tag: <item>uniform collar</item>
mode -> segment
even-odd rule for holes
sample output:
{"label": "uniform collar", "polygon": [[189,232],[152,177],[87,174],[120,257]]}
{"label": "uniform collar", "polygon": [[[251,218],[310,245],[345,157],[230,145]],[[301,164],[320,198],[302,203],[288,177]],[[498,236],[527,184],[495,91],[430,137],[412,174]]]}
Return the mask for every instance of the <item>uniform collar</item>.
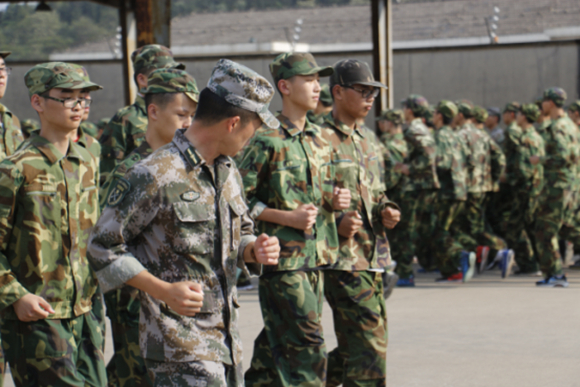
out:
{"label": "uniform collar", "polygon": [[31,136],[29,140],[32,146],[36,147],[49,161],[52,165],[64,158],[76,158],[83,161],[86,161],[82,154],[78,148],[79,146],[73,142],[69,140],[69,144],[68,153],[65,157],[53,144],[43,137],[39,135]]}
{"label": "uniform collar", "polygon": [[0,113],[11,113],[9,109],[4,105],[0,103]]}
{"label": "uniform collar", "polygon": [[[280,123],[280,127],[288,133],[292,137],[294,137],[301,134],[303,131],[298,128],[285,116],[279,112],[276,116]],[[305,121],[304,133],[316,133],[315,127],[310,123],[307,118]]]}
{"label": "uniform collar", "polygon": [[137,95],[135,100],[134,105],[144,113],[144,115],[147,115],[147,109],[146,109],[144,97],[140,95]]}
{"label": "uniform collar", "polygon": [[[201,155],[189,141],[184,134],[187,129],[180,129],[176,131],[176,132],[172,141],[192,167],[203,166],[201,165],[207,164]],[[228,157],[223,155],[219,155],[215,160],[215,164],[225,164],[228,168],[232,166],[232,160]]]}
{"label": "uniform collar", "polygon": [[334,118],[331,111],[324,117],[324,121],[339,131],[348,136],[351,136],[355,131],[360,136],[364,138],[363,129],[357,124],[355,124],[354,130],[350,128],[339,120]]}

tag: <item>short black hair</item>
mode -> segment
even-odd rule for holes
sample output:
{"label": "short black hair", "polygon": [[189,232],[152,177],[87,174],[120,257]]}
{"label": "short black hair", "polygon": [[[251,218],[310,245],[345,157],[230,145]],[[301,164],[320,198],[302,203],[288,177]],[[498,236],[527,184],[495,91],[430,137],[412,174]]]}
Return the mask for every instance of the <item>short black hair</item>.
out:
{"label": "short black hair", "polygon": [[256,113],[233,105],[207,88],[204,88],[199,95],[199,100],[197,109],[195,114],[194,119],[202,122],[207,125],[211,125],[232,117],[239,116],[241,126],[245,126],[249,122],[260,117]]}
{"label": "short black hair", "polygon": [[145,105],[147,110],[150,104],[154,104],[160,108],[163,109],[176,98],[177,93],[151,93],[145,95]]}
{"label": "short black hair", "polygon": [[139,74],[143,74],[147,77],[155,70],[157,69],[155,68],[148,68],[150,69],[144,68],[138,72],[134,73],[134,81],[138,88],[139,86],[137,81],[137,77]]}
{"label": "short black hair", "polygon": [[528,116],[524,115],[524,116],[526,120],[529,124],[533,124],[537,121],[534,120],[530,120],[532,119],[528,118]]}

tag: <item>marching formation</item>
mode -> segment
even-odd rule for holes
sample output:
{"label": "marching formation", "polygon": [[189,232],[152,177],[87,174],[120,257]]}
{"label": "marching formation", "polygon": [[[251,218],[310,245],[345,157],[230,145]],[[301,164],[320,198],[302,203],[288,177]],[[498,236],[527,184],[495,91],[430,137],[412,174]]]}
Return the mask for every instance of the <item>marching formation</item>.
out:
{"label": "marching formation", "polygon": [[[476,273],[499,265],[505,278],[517,263],[517,274],[544,275],[539,286],[568,286],[562,268],[559,241],[580,242],[580,166],[579,143],[580,102],[563,111],[567,93],[558,88],[549,88],[535,104],[509,103],[504,110],[479,108],[466,100],[441,100],[432,108],[424,97],[414,94],[403,100],[403,109],[386,110],[378,119],[379,135],[363,125],[383,84],[375,80],[367,63],[352,59],[341,60],[332,67],[319,67],[311,53],[281,53],[269,66],[274,85],[253,70],[225,58],[218,61],[205,88],[201,89],[166,47],[151,44],[135,51],[131,57],[139,93],[134,103],[119,110],[112,119],[93,124],[88,121],[93,94],[100,89],[82,66],[61,62],[40,63],[27,72],[24,79],[37,120],[20,121],[0,103],[0,328],[2,347],[1,371],[8,363],[16,386],[386,386],[387,319],[385,301],[394,286],[415,286],[414,258],[424,271],[440,271],[440,281],[467,281]],[[259,275],[259,297],[264,327],[255,340],[250,369],[242,370],[243,351],[238,330],[238,286],[252,274]],[[321,322],[324,299],[332,309],[338,347],[327,350]],[[111,321],[114,355],[106,366],[104,357],[105,313]],[[4,96],[10,71],[3,60],[11,53],[0,52],[0,99]],[[282,96],[282,111],[272,115],[268,107],[276,91]],[[502,118],[508,129],[497,127]]]}

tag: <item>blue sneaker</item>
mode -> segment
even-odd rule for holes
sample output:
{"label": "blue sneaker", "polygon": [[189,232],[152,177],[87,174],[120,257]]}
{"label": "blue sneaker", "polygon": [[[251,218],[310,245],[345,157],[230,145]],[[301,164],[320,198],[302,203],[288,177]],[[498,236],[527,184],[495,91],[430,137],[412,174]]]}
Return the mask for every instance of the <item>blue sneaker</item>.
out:
{"label": "blue sneaker", "polygon": [[415,287],[414,277],[412,276],[408,278],[399,278],[396,284],[397,287]]}
{"label": "blue sneaker", "polygon": [[501,277],[504,279],[511,274],[512,269],[515,262],[515,254],[513,250],[511,249],[504,249],[500,251],[501,256],[500,267],[502,271]]}
{"label": "blue sneaker", "polygon": [[476,254],[473,252],[462,251],[461,255],[460,262],[461,271],[463,275],[463,282],[467,282],[472,279],[475,271]]}
{"label": "blue sneaker", "polygon": [[536,282],[536,285],[540,287],[568,287],[568,283],[567,279],[565,275],[562,275],[558,276],[550,276],[541,281]]}

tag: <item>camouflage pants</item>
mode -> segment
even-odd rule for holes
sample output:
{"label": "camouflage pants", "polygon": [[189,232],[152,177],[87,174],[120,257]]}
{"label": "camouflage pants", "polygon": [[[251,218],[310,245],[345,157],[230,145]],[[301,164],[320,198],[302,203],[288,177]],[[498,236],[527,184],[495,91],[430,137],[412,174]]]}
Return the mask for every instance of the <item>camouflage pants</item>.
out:
{"label": "camouflage pants", "polygon": [[234,366],[208,361],[185,362],[181,363],[173,362],[161,362],[145,360],[150,379],[153,380],[153,387],[179,387],[183,386],[192,387],[244,387],[242,365]]}
{"label": "camouflage pants", "polygon": [[397,261],[396,271],[400,278],[408,278],[413,274],[412,261],[414,256],[417,251],[422,251],[420,248],[416,250],[416,245],[423,245],[427,243],[426,238],[431,238],[432,226],[431,211],[436,192],[432,190],[419,190],[403,192],[397,202],[401,210],[401,220],[393,230],[389,230],[388,235],[390,240],[391,251],[393,259]]}
{"label": "camouflage pants", "polygon": [[572,243],[576,246],[580,246],[580,192],[574,191],[572,192],[571,205],[572,209],[569,214],[562,227],[559,233],[559,237]]}
{"label": "camouflage pants", "polygon": [[553,187],[547,183],[539,197],[539,205],[536,215],[536,222],[534,232],[534,238],[535,250],[538,254],[537,260],[543,273],[547,276],[562,274],[562,265],[558,242],[558,236],[564,226],[565,231],[566,229],[565,223],[572,218],[573,210],[573,196],[572,191]]}
{"label": "camouflage pants", "polygon": [[459,272],[461,253],[464,248],[456,239],[457,231],[457,224],[456,220],[458,216],[462,211],[464,207],[465,202],[451,199],[438,199],[435,203],[434,207],[435,217],[435,224],[431,247],[436,259],[437,265],[443,277],[448,277]]}
{"label": "camouflage pants", "polygon": [[102,348],[104,339],[101,333],[98,320],[92,311],[78,317],[69,319],[41,320],[34,322],[22,322],[18,320],[6,320],[2,322],[3,343],[6,359],[10,365],[14,382],[17,387],[57,386],[100,387],[106,386],[106,373]]}
{"label": "camouflage pants", "polygon": [[262,314],[265,326],[255,341],[251,367],[245,374],[245,382],[248,387],[271,386],[313,387],[326,385],[327,355],[323,335],[321,321],[323,302],[323,273],[319,271],[289,271],[264,274],[259,279],[259,296]]}
{"label": "camouflage pants", "polygon": [[365,271],[355,272],[329,270],[324,272],[325,296],[333,312],[334,327],[338,342],[338,346],[328,354],[328,367],[327,386],[332,387],[342,385],[346,387],[365,386],[386,386],[386,354],[388,338],[386,309],[383,293],[382,273]]}
{"label": "camouflage pants", "polygon": [[457,218],[457,229],[459,233],[457,239],[460,244],[468,251],[476,251],[478,246],[488,246],[490,249],[490,255],[493,257],[498,251],[507,247],[506,242],[501,238],[493,233],[490,227],[486,224],[486,220],[485,216],[488,199],[487,193],[468,193],[464,209]]}
{"label": "camouflage pants", "polygon": [[139,343],[139,323],[140,309],[139,290],[126,286],[120,289],[109,292],[104,296],[107,308],[107,314],[110,318],[113,340],[114,354],[107,365],[108,387],[149,387],[153,385],[148,374],[144,359],[141,357]]}

